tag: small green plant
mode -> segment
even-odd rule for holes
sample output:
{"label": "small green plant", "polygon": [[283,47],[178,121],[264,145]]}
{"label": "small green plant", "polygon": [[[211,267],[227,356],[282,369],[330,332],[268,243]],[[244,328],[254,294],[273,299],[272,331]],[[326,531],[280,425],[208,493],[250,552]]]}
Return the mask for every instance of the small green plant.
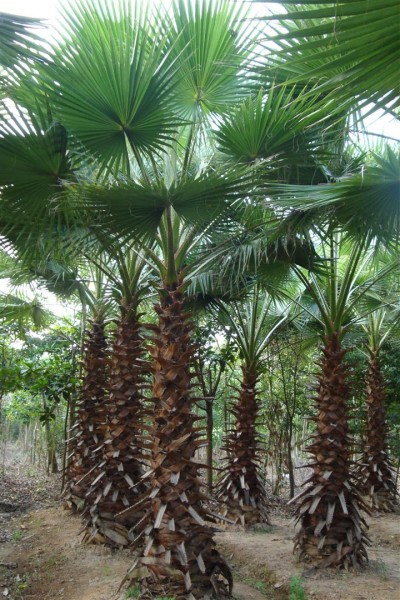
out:
{"label": "small green plant", "polygon": [[18,542],[22,540],[23,534],[23,533],[20,529],[16,530],[12,533],[11,538],[14,542]]}
{"label": "small green plant", "polygon": [[369,564],[376,572],[379,577],[383,580],[387,580],[388,578],[388,570],[386,565],[382,559],[377,559],[379,560],[373,561]]}
{"label": "small green plant", "polygon": [[307,600],[304,588],[303,589],[301,578],[297,576],[293,576],[290,581],[289,588],[289,600]]}
{"label": "small green plant", "polygon": [[267,585],[263,582],[250,577],[248,577],[244,579],[245,583],[263,593],[267,593]]}
{"label": "small green plant", "polygon": [[16,584],[15,591],[16,594],[15,599],[21,599],[24,595],[24,591],[29,587],[30,583],[30,578],[26,575],[22,575],[24,576],[17,575],[15,579]]}
{"label": "small green plant", "polygon": [[139,597],[141,592],[140,587],[139,585],[133,585],[135,586],[131,587],[126,591],[125,596],[126,599],[138,598]]}

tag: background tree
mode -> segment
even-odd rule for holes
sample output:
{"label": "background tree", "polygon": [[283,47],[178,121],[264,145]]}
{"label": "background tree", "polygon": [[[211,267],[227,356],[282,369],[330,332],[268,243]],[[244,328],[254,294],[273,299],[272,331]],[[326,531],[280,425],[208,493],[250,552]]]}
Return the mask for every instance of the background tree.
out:
{"label": "background tree", "polygon": [[349,386],[345,365],[343,359],[347,351],[343,346],[343,338],[355,319],[354,308],[376,278],[366,282],[359,279],[370,257],[367,251],[370,240],[366,235],[358,243],[346,248],[340,234],[331,230],[326,245],[327,270],[325,279],[311,274],[307,276],[299,269],[295,269],[306,290],[318,308],[316,318],[321,326],[323,343],[320,375],[318,379],[316,402],[317,407],[316,428],[313,443],[307,448],[313,458],[311,465],[313,472],[308,481],[310,485],[298,497],[301,501],[297,509],[297,515],[302,527],[296,537],[295,545],[301,557],[311,559],[317,566],[356,564],[366,559],[366,545],[368,541],[365,532],[365,522],[360,514],[360,509],[365,508],[351,474],[351,458],[348,419]]}
{"label": "background tree", "polygon": [[259,393],[260,368],[265,350],[287,319],[284,309],[280,311],[270,296],[262,293],[258,285],[244,304],[235,303],[228,308],[221,304],[220,308],[236,335],[235,339],[238,346],[241,359],[242,378],[238,398],[231,409],[234,418],[232,428],[224,442],[227,464],[217,482],[216,497],[224,507],[224,516],[243,525],[250,525],[260,522],[269,523],[268,506],[265,484],[261,477],[260,468],[260,439],[258,431],[260,406]]}
{"label": "background tree", "polygon": [[380,354],[382,346],[398,324],[398,318],[397,311],[394,312],[387,306],[376,311],[369,315],[365,329],[368,337],[367,348],[369,359],[366,380],[367,423],[366,430],[366,439],[357,475],[360,479],[360,488],[368,497],[373,509],[384,511],[393,511],[397,498],[397,493],[392,465],[388,453],[388,428],[386,420],[385,391],[385,381],[381,366]]}

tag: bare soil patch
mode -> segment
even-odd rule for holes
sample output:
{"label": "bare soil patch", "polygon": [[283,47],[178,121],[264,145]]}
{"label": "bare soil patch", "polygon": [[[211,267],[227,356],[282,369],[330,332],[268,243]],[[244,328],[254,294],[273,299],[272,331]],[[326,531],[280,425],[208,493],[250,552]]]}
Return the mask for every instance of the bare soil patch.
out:
{"label": "bare soil patch", "polygon": [[400,514],[374,515],[369,521],[372,545],[369,551],[370,563],[358,573],[331,570],[313,571],[303,564],[298,563],[293,553],[294,524],[290,516],[275,516],[272,527],[259,528],[247,533],[230,530],[218,535],[218,541],[224,549],[227,556],[235,562],[244,581],[264,583],[269,590],[266,595],[271,597],[271,590],[282,590],[283,598],[287,598],[290,581],[294,576],[301,578],[307,597],[317,600],[400,600]]}
{"label": "bare soil patch", "polygon": [[[133,560],[132,554],[127,550],[112,551],[106,548],[82,545],[80,539],[81,519],[62,508],[59,496],[60,482],[57,476],[48,477],[32,472],[32,468],[14,461],[0,476],[0,599],[19,600],[115,600],[120,583]],[[400,600],[400,514],[374,516],[370,521],[370,533],[372,540],[369,565],[359,573],[329,571],[309,573],[307,568],[297,562],[292,552],[294,529],[290,515],[278,507],[272,516],[273,526],[244,531],[231,529],[217,535],[218,542],[232,566],[234,574],[234,595],[237,600],[287,600],[289,596],[289,583],[293,576],[300,576],[309,600]],[[118,597],[122,600],[127,596],[123,591]]]}

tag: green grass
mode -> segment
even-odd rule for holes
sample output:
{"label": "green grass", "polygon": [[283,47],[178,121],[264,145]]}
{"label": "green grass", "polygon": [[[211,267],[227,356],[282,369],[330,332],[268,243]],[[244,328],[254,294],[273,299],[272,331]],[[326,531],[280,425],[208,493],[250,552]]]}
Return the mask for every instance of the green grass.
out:
{"label": "green grass", "polygon": [[250,577],[246,577],[243,581],[248,585],[265,594],[268,590],[267,586],[265,582]]}
{"label": "green grass", "polygon": [[304,588],[303,589],[301,578],[297,576],[293,576],[290,581],[289,588],[289,600],[307,600]]}
{"label": "green grass", "polygon": [[23,534],[22,530],[16,530],[11,534],[11,538],[14,542],[18,542],[22,540]]}

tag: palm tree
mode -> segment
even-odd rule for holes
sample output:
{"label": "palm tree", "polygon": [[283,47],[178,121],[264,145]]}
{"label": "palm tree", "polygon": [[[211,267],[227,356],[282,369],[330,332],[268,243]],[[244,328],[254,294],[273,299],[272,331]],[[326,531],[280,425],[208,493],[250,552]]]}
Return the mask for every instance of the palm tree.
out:
{"label": "palm tree", "polygon": [[295,547],[300,557],[310,560],[319,567],[334,565],[344,567],[357,565],[367,559],[366,547],[369,543],[365,530],[366,524],[361,515],[361,509],[368,510],[361,498],[359,489],[351,476],[351,460],[348,418],[349,385],[344,358],[348,350],[342,343],[346,335],[359,317],[354,309],[374,283],[396,267],[396,262],[369,279],[361,276],[372,257],[369,247],[373,240],[364,234],[357,243],[346,242],[341,234],[332,229],[324,234],[324,257],[327,263],[325,276],[306,273],[294,265],[294,269],[317,308],[317,312],[309,305],[304,306],[309,315],[317,321],[321,329],[321,338],[323,342],[316,396],[316,430],[312,444],[307,449],[312,454],[311,473],[307,488],[294,499],[302,499],[296,510],[301,527],[296,537]]}
{"label": "palm tree", "polygon": [[[151,413],[145,406],[144,389],[145,382],[144,378],[149,369],[144,359],[145,347],[139,319],[138,308],[148,287],[143,281],[144,263],[131,248],[116,246],[103,241],[103,245],[108,247],[109,255],[108,261],[99,264],[113,285],[113,296],[118,302],[120,313],[111,354],[109,358],[109,379],[105,388],[107,395],[103,404],[104,424],[102,444],[96,450],[98,457],[86,487],[87,509],[84,514],[86,525],[84,540],[92,542],[123,546],[130,543],[129,531],[139,518],[137,514],[131,515],[129,520],[120,524],[115,520],[116,515],[135,502],[137,498],[146,488],[146,483],[141,481],[146,465],[147,442],[143,435],[148,428],[148,423]],[[105,371],[103,364],[103,376]]]}
{"label": "palm tree", "polygon": [[107,284],[96,269],[89,267],[88,273],[96,278],[94,288],[90,285],[80,282],[84,292],[82,308],[85,316],[83,324],[82,347],[82,381],[79,400],[72,416],[71,441],[69,445],[69,453],[65,477],[64,496],[69,507],[75,510],[82,511],[86,504],[86,498],[90,485],[90,476],[96,468],[98,463],[98,455],[104,445],[106,426],[106,403],[110,375],[109,350],[106,329],[107,318],[110,312],[110,305],[104,298]]}
{"label": "palm tree", "polygon": [[[66,14],[68,34],[75,41],[54,51],[54,62],[47,72],[59,83],[56,88],[48,78],[48,90],[57,116],[69,132],[71,143],[90,154],[100,183],[83,187],[72,184],[70,202],[88,211],[91,227],[121,237],[130,244],[141,239],[142,254],[155,265],[159,274],[159,304],[155,307],[160,322],[154,327],[153,368],[154,421],[149,474],[149,490],[139,502],[119,515],[122,521],[143,510],[144,517],[131,535],[146,536],[139,577],[155,591],[201,598],[216,586],[215,570],[219,568],[230,578],[229,570],[216,550],[211,529],[206,525],[198,474],[199,467],[192,458],[202,442],[192,410],[190,362],[193,354],[190,320],[184,306],[190,268],[190,258],[198,241],[227,209],[246,195],[249,186],[241,172],[225,169],[222,173],[215,171],[207,155],[212,153],[212,145],[204,141],[210,132],[213,112],[239,96],[237,75],[248,53],[242,49],[244,36],[235,20],[241,10],[227,2],[214,3],[203,1],[192,7],[178,1],[174,6],[174,15],[161,30],[147,26],[143,14],[130,12],[129,4],[121,4],[116,12],[108,6],[79,3],[75,14]],[[163,153],[168,143],[172,149]],[[159,250],[153,249],[155,239]]]}
{"label": "palm tree", "polygon": [[366,380],[367,421],[366,428],[366,443],[358,466],[356,475],[359,482],[360,490],[365,494],[373,509],[388,512],[393,511],[397,498],[397,493],[392,466],[388,455],[386,414],[385,407],[385,383],[380,360],[380,351],[385,342],[398,324],[398,315],[397,310],[391,310],[389,306],[378,309],[369,315],[364,327],[368,337],[367,347],[369,358]]}
{"label": "palm tree", "polygon": [[225,440],[225,449],[227,456],[227,462],[217,483],[216,496],[224,507],[223,515],[235,522],[240,522],[243,526],[261,522],[269,523],[268,504],[265,485],[261,477],[259,464],[260,460],[259,455],[260,440],[257,429],[260,404],[258,396],[258,385],[263,355],[266,349],[288,318],[276,305],[272,297],[267,294],[262,298],[261,291],[257,285],[244,304],[236,303],[229,307],[219,304],[224,316],[232,327],[242,360],[242,377],[239,396],[231,410],[235,420],[232,428]]}

